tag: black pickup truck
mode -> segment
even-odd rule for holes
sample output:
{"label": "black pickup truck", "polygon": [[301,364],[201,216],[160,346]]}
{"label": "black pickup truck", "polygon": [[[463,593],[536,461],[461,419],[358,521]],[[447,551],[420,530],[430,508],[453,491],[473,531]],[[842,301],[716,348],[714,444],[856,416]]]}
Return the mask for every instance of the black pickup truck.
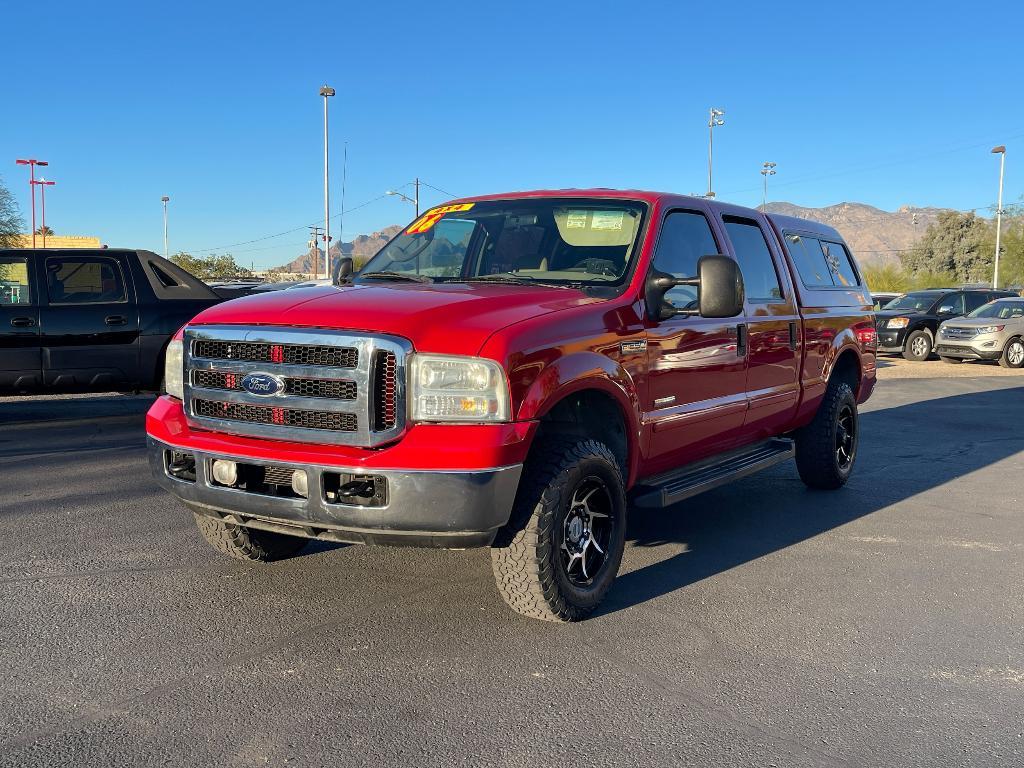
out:
{"label": "black pickup truck", "polygon": [[0,251],[0,393],[19,393],[160,389],[163,372],[163,354],[172,333],[199,312],[223,299],[194,276],[152,252],[108,249],[21,249]]}

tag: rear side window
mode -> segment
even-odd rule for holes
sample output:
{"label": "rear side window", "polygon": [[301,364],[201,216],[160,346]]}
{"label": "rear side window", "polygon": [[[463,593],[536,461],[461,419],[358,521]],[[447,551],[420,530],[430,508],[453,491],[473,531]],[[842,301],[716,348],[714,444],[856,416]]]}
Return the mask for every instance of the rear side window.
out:
{"label": "rear side window", "polygon": [[[689,211],[675,211],[668,215],[662,227],[653,263],[657,269],[677,277],[696,277],[697,263],[702,256],[718,254],[718,248],[706,217],[700,213]],[[696,307],[697,289],[693,286],[677,286],[667,291],[666,300],[678,309],[692,309]]]}
{"label": "rear side window", "polygon": [[982,306],[989,301],[991,294],[979,292],[971,292],[965,294],[965,311],[969,313]]}
{"label": "rear side window", "polygon": [[792,233],[785,233],[785,239],[787,248],[795,264],[802,281],[808,287],[813,288],[834,286],[830,271],[826,265],[823,252],[819,241],[813,237]]}
{"label": "rear side window", "polygon": [[125,284],[119,264],[113,259],[106,257],[49,257],[46,261],[47,287],[50,304],[73,304],[126,302]]}
{"label": "rear side window", "polygon": [[1,257],[0,262],[0,306],[8,306],[27,305],[32,303],[28,261],[26,257]]}
{"label": "rear side window", "polygon": [[834,283],[839,286],[854,287],[859,285],[859,280],[848,252],[842,244],[829,241],[822,240],[821,245],[827,265],[832,275]]}
{"label": "rear side window", "polygon": [[755,221],[733,217],[722,217],[729,238],[733,245],[743,278],[745,294],[749,303],[763,303],[779,301],[783,298],[778,276],[770,250],[762,230]]}

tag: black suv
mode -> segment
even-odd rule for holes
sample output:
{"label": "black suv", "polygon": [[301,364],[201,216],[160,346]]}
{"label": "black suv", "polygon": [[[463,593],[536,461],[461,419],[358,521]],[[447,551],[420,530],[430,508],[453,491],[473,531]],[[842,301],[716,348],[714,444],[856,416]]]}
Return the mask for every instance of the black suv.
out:
{"label": "black suv", "polygon": [[1016,296],[1012,292],[988,289],[931,289],[912,292],[891,301],[875,314],[879,353],[901,354],[908,360],[917,361],[926,360],[931,356],[939,323],[952,318],[965,315],[994,299]]}
{"label": "black suv", "polygon": [[201,311],[223,299],[191,274],[151,252],[108,249],[20,249],[0,251],[0,393],[158,389],[162,378],[164,349],[176,330]]}

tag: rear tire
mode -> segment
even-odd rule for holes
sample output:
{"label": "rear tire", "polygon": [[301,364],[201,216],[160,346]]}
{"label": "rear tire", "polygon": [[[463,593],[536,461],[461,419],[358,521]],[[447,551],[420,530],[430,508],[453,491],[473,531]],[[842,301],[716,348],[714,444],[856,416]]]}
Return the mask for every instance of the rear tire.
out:
{"label": "rear tire", "polygon": [[799,474],[804,483],[811,488],[833,490],[842,487],[850,477],[855,462],[859,438],[859,419],[856,400],[851,386],[846,380],[831,380],[828,385],[826,393],[812,422],[795,433],[796,461]]}
{"label": "rear tire", "polygon": [[910,361],[923,361],[928,359],[932,351],[932,338],[925,330],[917,330],[910,333],[904,342],[903,357]]}
{"label": "rear tire", "polygon": [[999,364],[1005,368],[1016,369],[1020,369],[1024,364],[1024,339],[1019,337],[1015,337],[1008,342],[1004,349],[1002,354],[999,359]]}
{"label": "rear tire", "polygon": [[944,356],[940,356],[940,360],[944,363],[953,364],[960,364],[964,362],[964,359],[960,358],[950,357]]}
{"label": "rear tire", "polygon": [[235,559],[259,562],[269,562],[289,558],[299,553],[308,544],[308,539],[234,525],[206,515],[194,513],[195,521],[200,532],[206,540],[214,549]]}
{"label": "rear tire", "polygon": [[491,550],[492,567],[499,592],[508,605],[524,616],[557,622],[580,621],[596,608],[608,592],[618,572],[624,548],[626,519],[626,503],[622,473],[611,451],[597,440],[555,439],[537,446],[527,461],[509,523],[499,533]]}

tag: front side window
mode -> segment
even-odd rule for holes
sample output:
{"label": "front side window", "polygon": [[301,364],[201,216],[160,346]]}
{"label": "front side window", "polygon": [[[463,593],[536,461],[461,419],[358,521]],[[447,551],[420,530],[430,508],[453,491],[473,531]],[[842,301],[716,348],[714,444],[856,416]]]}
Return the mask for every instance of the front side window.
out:
{"label": "front side window", "polygon": [[[659,236],[653,262],[654,268],[679,278],[691,278],[697,276],[697,263],[702,256],[718,254],[719,250],[706,217],[701,213],[689,211],[674,211],[666,217]],[[675,286],[666,293],[665,299],[677,309],[690,310],[697,308],[697,288],[693,286]]]}
{"label": "front side window", "polygon": [[749,303],[766,303],[782,301],[783,296],[778,276],[769,247],[761,229],[755,221],[733,217],[723,217],[724,223],[729,238],[733,245],[743,278],[745,295]]}
{"label": "front side window", "polygon": [[46,259],[47,288],[50,304],[74,304],[122,302],[126,300],[124,280],[118,263],[113,259],[106,257],[50,257]]}
{"label": "front side window", "polygon": [[27,305],[32,303],[28,258],[24,257],[0,257],[0,306],[8,306]]}
{"label": "front side window", "polygon": [[572,285],[622,284],[633,258],[646,207],[638,202],[609,199],[545,199],[495,200],[444,206],[426,212],[368,262],[356,276],[356,280],[408,278],[426,282],[517,281]]}
{"label": "front side window", "polygon": [[938,303],[935,312],[940,315],[962,315],[965,313],[964,306],[964,293],[954,293],[944,296]]}

